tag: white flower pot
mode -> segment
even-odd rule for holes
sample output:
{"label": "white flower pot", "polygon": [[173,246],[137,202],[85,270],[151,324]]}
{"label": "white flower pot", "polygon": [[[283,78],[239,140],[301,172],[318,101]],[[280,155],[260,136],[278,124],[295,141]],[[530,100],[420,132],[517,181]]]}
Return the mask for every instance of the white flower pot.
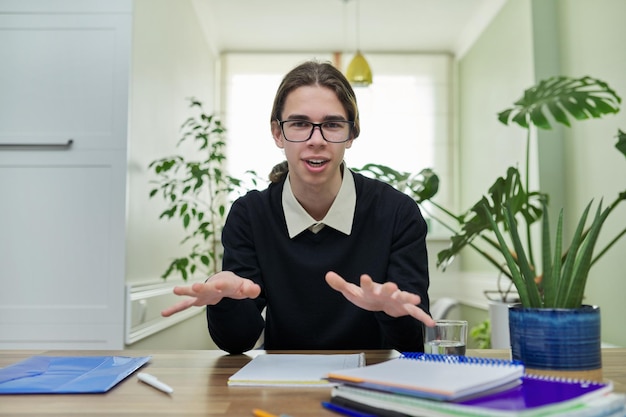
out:
{"label": "white flower pot", "polygon": [[489,314],[491,329],[491,348],[496,349],[509,349],[511,346],[509,328],[509,304],[501,301],[489,301]]}

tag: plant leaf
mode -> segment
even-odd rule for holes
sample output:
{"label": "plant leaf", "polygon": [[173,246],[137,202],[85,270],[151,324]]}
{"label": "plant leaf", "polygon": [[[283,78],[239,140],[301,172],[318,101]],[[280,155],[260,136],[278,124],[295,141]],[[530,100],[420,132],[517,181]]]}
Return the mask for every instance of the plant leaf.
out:
{"label": "plant leaf", "polygon": [[514,259],[504,239],[503,235],[493,218],[492,218],[487,205],[483,205],[482,207],[485,217],[488,218],[492,229],[500,245],[502,253],[504,256],[512,276],[512,280],[516,288],[517,288],[521,303],[525,306],[532,306],[530,298],[522,275],[515,260]]}
{"label": "plant leaf", "polygon": [[406,172],[401,172],[384,165],[369,163],[360,168],[350,168],[356,172],[363,173],[364,175],[378,179],[411,196],[417,203],[421,203],[434,197],[437,193],[439,189],[439,178],[435,172],[429,168],[422,169],[418,174],[413,175]]}
{"label": "plant leaf", "polygon": [[542,242],[543,248],[543,274],[542,285],[544,293],[544,307],[548,308],[552,308],[556,307],[556,303],[561,276],[560,272],[562,264],[561,263],[562,240],[563,234],[563,210],[560,209],[555,238],[555,244],[553,258],[551,262],[550,249],[550,226],[547,211],[545,211]]}
{"label": "plant leaf", "polygon": [[[543,303],[535,279],[535,273],[529,264],[527,255],[518,232],[517,223],[509,206],[506,206],[504,214],[505,216],[505,222],[508,227],[511,238],[517,257],[517,266],[519,269],[523,278],[523,282],[525,285],[530,307],[543,307]],[[517,285],[516,281],[514,281],[519,294],[520,289]]]}
{"label": "plant leaf", "polygon": [[591,118],[599,118],[605,115],[617,113],[622,99],[609,87],[607,83],[590,77],[574,78],[563,76],[556,76],[541,81],[536,85],[524,91],[523,97],[515,102],[515,106],[498,113],[498,119],[504,124],[515,123],[524,128],[528,128],[531,123],[540,129],[551,129],[552,124],[545,116],[543,109],[548,110],[554,121],[564,125],[570,126],[567,114],[579,120]]}
{"label": "plant leaf", "polygon": [[615,146],[626,158],[626,133],[620,130],[618,130],[618,141]]}
{"label": "plant leaf", "polygon": [[597,209],[591,226],[587,233],[582,237],[582,242],[575,254],[571,254],[574,259],[574,265],[572,275],[567,287],[565,288],[566,294],[562,308],[577,308],[582,304],[593,253],[599,234],[604,222],[610,213],[610,209],[602,210],[602,203],[600,203]]}
{"label": "plant leaf", "polygon": [[460,251],[470,244],[478,237],[482,237],[485,231],[492,230],[491,220],[495,220],[495,224],[503,224],[504,218],[504,207],[509,205],[513,215],[522,215],[528,224],[532,224],[540,218],[542,214],[541,201],[548,197],[540,193],[532,193],[528,195],[529,203],[526,207],[526,192],[523,187],[518,169],[510,166],[505,177],[499,177],[489,189],[489,196],[484,196],[466,213],[459,217],[460,231],[451,237],[451,243],[449,247],[439,252],[437,256],[437,266],[449,264]]}
{"label": "plant leaf", "polygon": [[576,279],[574,275],[575,260],[578,252],[578,250],[583,238],[584,228],[591,205],[589,202],[582,214],[568,250],[566,254],[561,273],[560,283],[557,289],[557,298],[555,306],[562,306],[566,304],[570,286],[572,281]]}

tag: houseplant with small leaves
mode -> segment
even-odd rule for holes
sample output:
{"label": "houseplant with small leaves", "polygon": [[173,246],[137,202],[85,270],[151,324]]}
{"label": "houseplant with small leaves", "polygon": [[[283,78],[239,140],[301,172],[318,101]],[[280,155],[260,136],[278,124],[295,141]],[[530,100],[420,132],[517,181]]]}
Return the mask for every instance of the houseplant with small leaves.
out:
{"label": "houseplant with small leaves", "polygon": [[[214,114],[209,114],[204,110],[202,102],[194,98],[189,98],[189,106],[194,114],[181,125],[181,137],[177,144],[177,148],[184,144],[197,147],[193,158],[175,155],[154,160],[149,165],[156,178],[151,181],[153,187],[150,192],[150,198],[160,196],[168,206],[160,213],[160,218],[179,221],[186,234],[180,244],[190,249],[188,253],[172,260],[162,275],[164,279],[174,274],[178,274],[185,280],[195,275],[207,276],[220,271],[222,250],[221,241],[221,233],[232,194],[237,195],[244,191],[244,181],[228,175],[225,169],[226,153],[226,130],[220,119]],[[250,171],[250,181],[256,185],[256,175]]]}

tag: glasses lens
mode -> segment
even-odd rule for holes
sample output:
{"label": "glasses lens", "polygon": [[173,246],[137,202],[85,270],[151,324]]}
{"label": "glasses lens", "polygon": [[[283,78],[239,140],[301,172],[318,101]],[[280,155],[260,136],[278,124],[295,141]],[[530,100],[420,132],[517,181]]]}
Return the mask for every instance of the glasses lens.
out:
{"label": "glasses lens", "polygon": [[330,142],[343,142],[348,140],[350,133],[351,123],[346,121],[330,121],[322,124],[321,128],[323,137]]}
{"label": "glasses lens", "polygon": [[292,121],[286,121],[282,124],[285,137],[287,140],[295,142],[301,142],[306,141],[310,138],[313,126],[311,122],[294,120]]}
{"label": "glasses lens", "polygon": [[[290,120],[282,122],[283,131],[286,139],[293,142],[303,142],[309,140],[312,135],[316,124],[306,121]],[[349,139],[352,123],[348,121],[328,121],[319,125],[324,139],[329,142],[339,143],[347,141]]]}

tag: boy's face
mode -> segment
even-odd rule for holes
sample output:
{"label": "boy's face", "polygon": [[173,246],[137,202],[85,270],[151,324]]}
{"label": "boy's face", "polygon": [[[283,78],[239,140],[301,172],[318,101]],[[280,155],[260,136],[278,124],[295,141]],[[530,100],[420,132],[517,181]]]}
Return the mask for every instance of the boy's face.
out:
{"label": "boy's face", "polygon": [[[276,145],[284,151],[288,162],[292,187],[311,186],[319,187],[330,186],[341,182],[340,166],[343,161],[345,150],[351,147],[353,140],[341,143],[329,143],[322,136],[319,128],[315,128],[310,139],[305,142],[290,142],[285,139],[278,123],[272,122],[272,132]],[[347,120],[346,112],[336,95],[331,89],[319,86],[303,86],[292,91],[286,98],[281,120],[300,120],[318,123],[330,120]]]}

